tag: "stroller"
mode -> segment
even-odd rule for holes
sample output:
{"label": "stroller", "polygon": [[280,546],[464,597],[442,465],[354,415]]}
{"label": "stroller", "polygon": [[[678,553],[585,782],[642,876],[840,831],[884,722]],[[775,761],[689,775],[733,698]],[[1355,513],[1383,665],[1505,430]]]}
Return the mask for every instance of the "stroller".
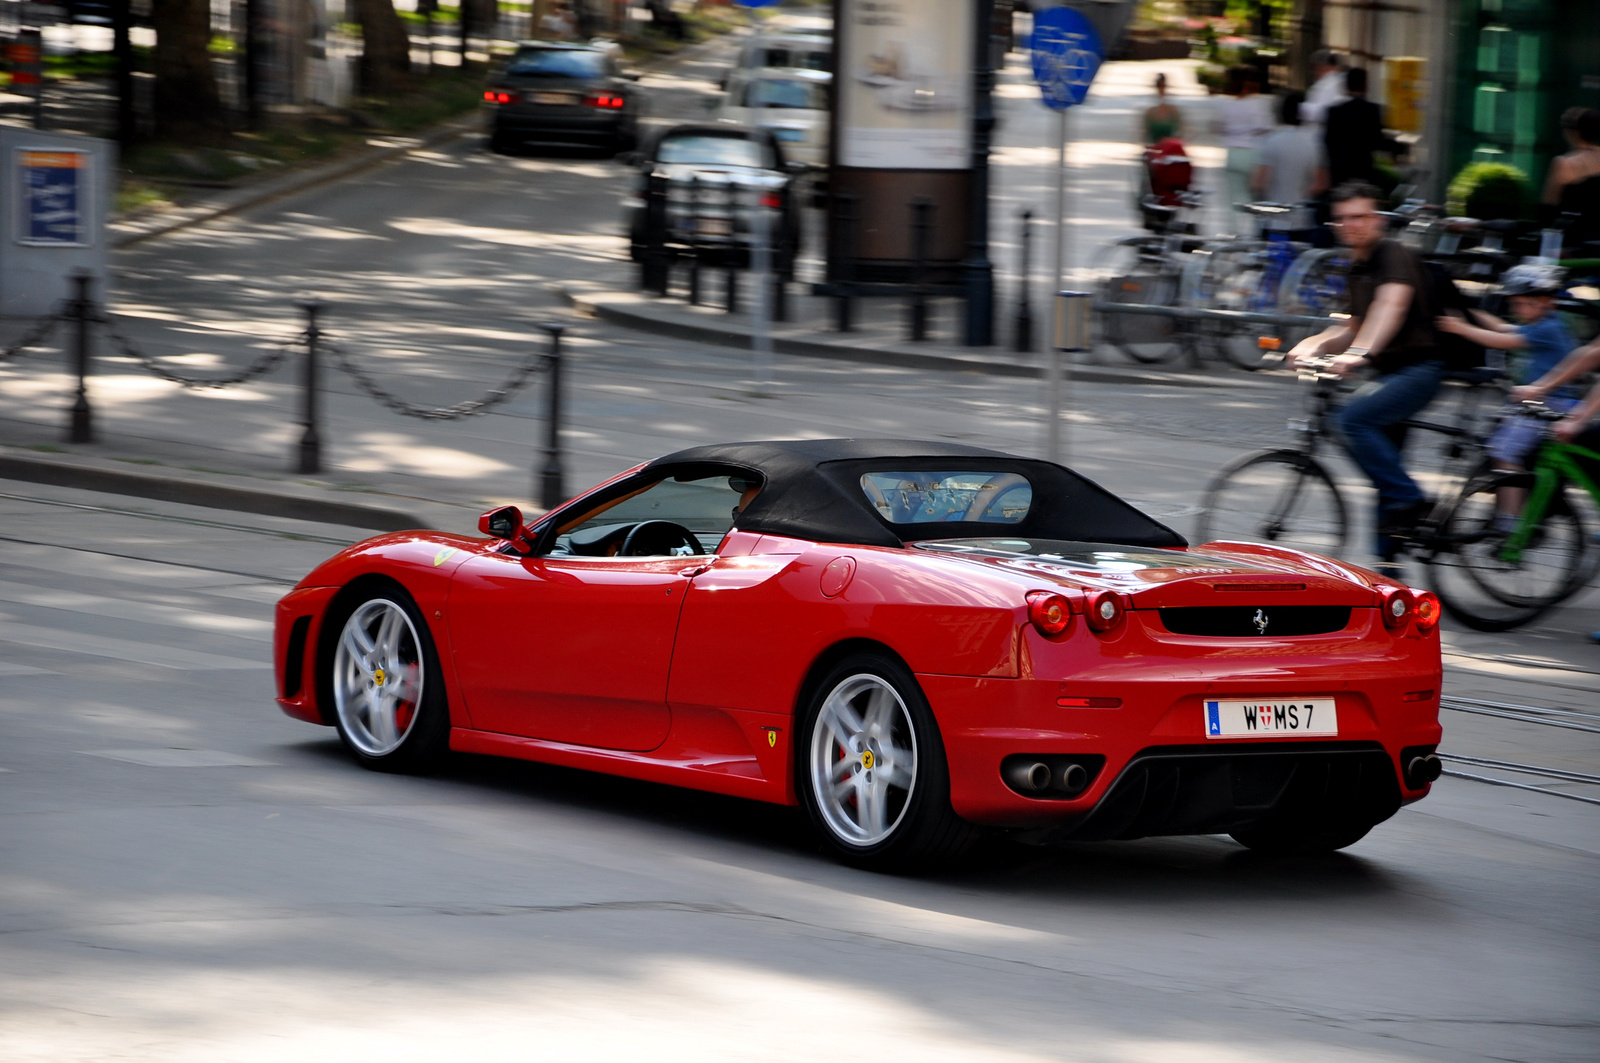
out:
{"label": "stroller", "polygon": [[1155,233],[1197,233],[1195,222],[1178,220],[1180,212],[1197,208],[1200,203],[1199,192],[1192,189],[1193,167],[1182,141],[1174,137],[1167,137],[1146,148],[1143,157],[1142,181],[1139,193],[1139,207],[1144,228]]}

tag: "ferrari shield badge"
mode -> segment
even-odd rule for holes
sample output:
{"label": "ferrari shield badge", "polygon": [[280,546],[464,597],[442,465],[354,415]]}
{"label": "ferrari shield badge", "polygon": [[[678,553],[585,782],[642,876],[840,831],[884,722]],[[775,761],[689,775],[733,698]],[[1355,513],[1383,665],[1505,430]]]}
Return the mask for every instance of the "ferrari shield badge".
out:
{"label": "ferrari shield badge", "polygon": [[382,687],[385,682],[385,674],[383,669],[381,668],[375,670],[373,677],[375,683],[378,687]]}
{"label": "ferrari shield badge", "polygon": [[769,747],[775,747],[779,728],[773,727],[764,727],[766,734]]}
{"label": "ferrari shield badge", "polygon": [[444,547],[438,551],[433,560],[433,566],[438,567],[451,557],[458,550],[453,547]]}

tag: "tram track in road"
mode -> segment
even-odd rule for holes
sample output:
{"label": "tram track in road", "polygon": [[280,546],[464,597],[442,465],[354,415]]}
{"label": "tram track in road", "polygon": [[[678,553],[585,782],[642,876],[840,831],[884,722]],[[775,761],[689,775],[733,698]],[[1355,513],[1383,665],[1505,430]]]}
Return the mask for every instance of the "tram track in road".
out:
{"label": "tram track in road", "polygon": [[[1600,806],[1600,798],[1520,781],[1481,774],[1483,770],[1531,777],[1558,783],[1596,788],[1596,793],[1600,793],[1600,775],[1513,761],[1471,756],[1440,750],[1438,756],[1446,765],[1442,775],[1485,784],[1554,796]],[[1446,695],[1441,700],[1441,709],[1596,734],[1600,734],[1600,713],[1528,705]]]}

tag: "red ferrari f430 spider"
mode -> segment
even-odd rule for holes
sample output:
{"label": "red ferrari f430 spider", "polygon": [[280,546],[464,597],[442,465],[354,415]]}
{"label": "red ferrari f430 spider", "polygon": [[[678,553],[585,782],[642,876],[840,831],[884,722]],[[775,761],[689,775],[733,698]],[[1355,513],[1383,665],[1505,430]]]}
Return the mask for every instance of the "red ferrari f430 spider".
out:
{"label": "red ferrari f430 spider", "polygon": [[823,440],[706,445],[639,465],[528,524],[513,506],[485,513],[478,537],[420,531],[383,535],[349,547],[314,570],[277,604],[275,656],[281,707],[292,717],[334,727],[357,761],[378,770],[423,771],[451,750],[518,757],[802,807],[835,853],[858,866],[909,867],[951,858],[984,830],[1009,830],[1035,841],[1226,833],[1247,847],[1285,853],[1347,847],[1428,789],[1439,773],[1440,608],[1433,595],[1326,558],[1260,544],[1221,542],[1197,545],[1062,466],[967,446],[890,440]]}

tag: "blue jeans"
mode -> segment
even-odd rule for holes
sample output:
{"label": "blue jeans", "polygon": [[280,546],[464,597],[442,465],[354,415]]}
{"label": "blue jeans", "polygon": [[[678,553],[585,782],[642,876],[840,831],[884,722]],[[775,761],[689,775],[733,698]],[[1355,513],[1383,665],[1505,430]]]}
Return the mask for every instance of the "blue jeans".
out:
{"label": "blue jeans", "polygon": [[[1408,474],[1401,458],[1406,431],[1404,423],[1427,407],[1441,387],[1444,371],[1442,362],[1427,362],[1415,364],[1376,378],[1361,386],[1337,414],[1336,426],[1349,455],[1377,488],[1379,521],[1424,500],[1424,494]],[[1384,535],[1375,545],[1378,555],[1388,558],[1393,547]]]}

